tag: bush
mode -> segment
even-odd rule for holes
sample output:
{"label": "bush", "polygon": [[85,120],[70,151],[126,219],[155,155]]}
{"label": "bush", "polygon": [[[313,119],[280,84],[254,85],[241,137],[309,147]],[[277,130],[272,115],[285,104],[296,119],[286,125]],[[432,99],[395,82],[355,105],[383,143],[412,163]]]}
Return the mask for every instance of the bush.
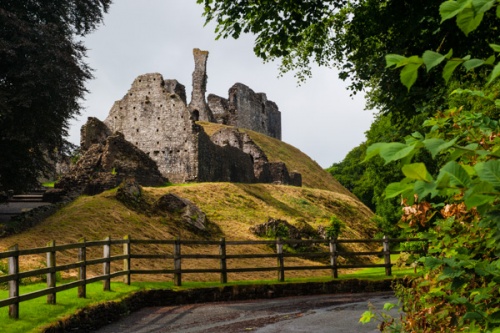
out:
{"label": "bush", "polygon": [[335,215],[333,215],[330,220],[330,222],[329,226],[325,229],[327,238],[338,238],[347,225],[342,221]]}

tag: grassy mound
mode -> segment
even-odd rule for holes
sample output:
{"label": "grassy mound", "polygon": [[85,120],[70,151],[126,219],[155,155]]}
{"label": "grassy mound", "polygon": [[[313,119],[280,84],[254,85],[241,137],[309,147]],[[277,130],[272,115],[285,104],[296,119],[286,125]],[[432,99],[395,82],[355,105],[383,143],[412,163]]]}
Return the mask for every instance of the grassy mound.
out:
{"label": "grassy mound", "polygon": [[[150,212],[129,209],[116,198],[116,190],[110,190],[95,196],[82,196],[31,229],[20,234],[0,239],[0,252],[17,243],[21,249],[46,246],[53,239],[58,244],[76,243],[81,239],[98,240],[109,236],[115,240],[128,235],[136,239],[208,239],[217,240],[224,236],[227,240],[250,240],[259,239],[248,230],[254,225],[267,222],[271,218],[284,220],[298,227],[308,224],[314,229],[328,226],[331,216],[335,215],[348,226],[342,234],[342,238],[372,238],[374,233],[374,225],[370,219],[373,213],[315,162],[299,150],[283,142],[252,131],[239,129],[248,133],[254,142],[260,146],[270,161],[283,161],[289,170],[301,172],[303,181],[303,187],[263,184],[209,183],[183,184],[160,188],[144,188],[144,199],[151,203],[167,193],[174,193],[195,203],[207,216],[210,221],[206,232],[195,232],[178,219],[168,215],[161,216]],[[272,247],[244,245],[228,248],[228,254],[267,253],[274,251]],[[275,259],[243,259],[229,264],[236,267],[275,266]],[[218,254],[218,247],[187,246],[182,249],[183,253]],[[148,262],[133,263],[133,269],[165,269],[166,261],[152,260]],[[233,281],[237,279],[275,279],[275,273],[249,273],[228,277]],[[32,257],[20,264],[25,268],[44,267],[45,257]],[[190,260],[183,260],[183,268],[213,268],[213,263]],[[330,274],[326,271],[301,271],[287,273],[287,277],[307,277]],[[164,244],[141,249],[149,253],[172,253],[172,249]],[[73,262],[76,255],[71,250],[57,256],[58,264]],[[352,244],[344,249],[351,251],[371,251],[374,245]],[[224,125],[209,123],[200,123],[210,136]],[[218,279],[217,275],[204,274],[187,277],[199,281],[214,281]],[[310,265],[309,259],[289,258],[286,265]],[[162,279],[167,277],[146,276],[145,280]],[[89,256],[101,256],[98,248]],[[100,267],[96,267],[89,272],[99,273]],[[118,255],[122,249],[116,248],[114,253]],[[70,276],[77,273],[69,272]]]}
{"label": "grassy mound", "polygon": [[[173,193],[192,201],[206,214],[210,222],[208,230],[203,233],[190,231],[177,220],[162,216],[143,213],[129,209],[116,199],[116,190],[110,190],[95,196],[82,196],[30,230],[20,234],[0,239],[0,250],[5,250],[13,244],[19,244],[20,248],[44,247],[50,240],[56,240],[57,244],[77,243],[82,237],[88,240],[102,239],[108,235],[117,240],[127,234],[136,239],[172,239],[177,236],[186,239],[217,239],[224,237],[228,240],[246,240],[259,239],[249,230],[252,225],[266,222],[270,217],[285,220],[295,225],[306,222],[316,229],[321,225],[326,226],[330,218],[334,214],[346,223],[347,227],[342,236],[346,238],[366,238],[374,236],[371,220],[372,212],[358,201],[349,196],[325,190],[278,185],[261,184],[199,183],[159,188],[144,188],[145,199],[152,202],[164,194]],[[268,253],[273,251],[271,247],[246,245],[228,248],[228,253],[234,254],[253,253]],[[259,265],[274,266],[275,260],[249,259],[230,264],[239,267],[250,267]],[[218,254],[217,247],[185,246],[182,253]],[[262,274],[249,273],[230,277],[230,280],[275,278],[275,273]],[[165,261],[137,262],[133,268],[165,268]],[[187,260],[182,265],[186,268],[213,267],[213,263],[205,261]],[[164,245],[152,245],[142,250],[151,253],[172,253],[172,248]],[[327,270],[321,271],[290,272],[287,277],[303,277],[329,274]],[[58,264],[73,262],[76,254],[70,251],[57,256]],[[42,267],[45,259],[41,257],[31,257],[29,261],[24,263],[24,267]],[[187,279],[206,281],[218,280],[218,275],[187,275]],[[308,260],[290,257],[288,265],[311,264]],[[357,245],[349,250],[368,250],[367,246]],[[97,248],[89,257],[100,256]],[[119,254],[121,250],[118,246],[114,254]],[[95,268],[95,272],[99,272],[100,266]],[[155,277],[155,279],[163,279],[167,277]],[[152,275],[144,279],[153,279]]]}

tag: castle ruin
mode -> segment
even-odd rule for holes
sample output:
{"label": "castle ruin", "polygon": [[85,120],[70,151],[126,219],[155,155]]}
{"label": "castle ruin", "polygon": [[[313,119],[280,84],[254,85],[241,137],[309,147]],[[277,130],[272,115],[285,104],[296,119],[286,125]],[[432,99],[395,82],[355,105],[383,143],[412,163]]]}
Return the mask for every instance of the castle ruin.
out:
{"label": "castle ruin", "polygon": [[[195,69],[193,73],[191,102],[187,104],[185,87],[175,80],[165,80],[160,73],[144,74],[136,78],[128,92],[122,99],[115,102],[103,124],[112,133],[119,132],[128,141],[144,152],[156,163],[161,174],[171,182],[178,183],[197,181],[221,181],[250,183],[257,182],[288,184],[301,186],[301,175],[295,172],[289,172],[283,162],[269,162],[266,155],[247,135],[236,128],[246,128],[281,140],[281,114],[276,104],[267,100],[265,93],[258,93],[238,82],[229,89],[229,95],[227,99],[212,94],[205,98],[207,81],[206,66],[209,52],[194,49]],[[211,136],[207,135],[197,121],[213,122],[231,126],[220,130]],[[84,152],[88,147],[85,124],[82,128],[81,146]]]}

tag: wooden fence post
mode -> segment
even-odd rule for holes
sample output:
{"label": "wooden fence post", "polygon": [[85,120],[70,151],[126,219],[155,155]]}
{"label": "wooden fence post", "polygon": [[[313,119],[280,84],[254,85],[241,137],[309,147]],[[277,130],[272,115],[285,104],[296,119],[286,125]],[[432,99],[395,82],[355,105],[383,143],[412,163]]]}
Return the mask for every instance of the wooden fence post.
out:
{"label": "wooden fence post", "polygon": [[337,239],[335,238],[330,238],[329,244],[330,250],[330,257],[331,261],[332,275],[334,279],[338,278],[337,258]]}
{"label": "wooden fence post", "polygon": [[78,272],[78,278],[83,284],[79,286],[78,287],[78,297],[81,298],[86,298],[86,240],[87,239],[83,238],[78,241],[83,244],[81,246],[78,250],[78,261],[80,262],[80,266]]}
{"label": "wooden fence post", "polygon": [[285,280],[284,264],[283,249],[283,245],[279,236],[276,240],[277,255],[278,255],[277,259],[278,269],[278,281],[280,282],[284,282]]}
{"label": "wooden fence post", "polygon": [[384,234],[383,241],[383,245],[384,259],[386,276],[391,276],[392,274],[392,268],[390,255],[390,251],[389,238],[385,235]]}
{"label": "wooden fence post", "polygon": [[227,272],[226,251],[226,247],[225,238],[221,238],[220,243],[219,251],[220,257],[220,270],[221,268],[220,283],[222,284],[226,284],[227,282]]}
{"label": "wooden fence post", "polygon": [[109,236],[105,239],[106,243],[103,247],[103,256],[106,260],[103,264],[103,275],[107,276],[107,277],[103,282],[103,290],[106,291],[110,291],[110,261],[111,252],[110,245],[111,240]]}
{"label": "wooden fence post", "polygon": [[174,285],[176,286],[180,286],[182,285],[181,264],[181,242],[178,236],[175,240],[174,245]]}
{"label": "wooden fence post", "polygon": [[[19,249],[17,244],[8,249],[11,251],[15,251],[12,256],[8,258],[9,266],[9,275],[16,275],[13,280],[9,280],[9,298],[15,298],[19,297],[19,278],[17,275],[19,272],[19,255],[18,251]],[[19,319],[19,302],[9,305],[9,318]]]}
{"label": "wooden fence post", "polygon": [[[51,268],[54,270],[48,273],[47,274],[47,288],[55,288],[56,286],[56,251],[53,249],[48,252],[47,253],[47,268]],[[49,294],[47,296],[47,304],[56,304],[56,292]],[[55,241],[53,240],[46,245],[49,247],[55,248]]]}
{"label": "wooden fence post", "polygon": [[123,245],[123,255],[127,257],[123,260],[123,270],[128,273],[124,276],[124,283],[128,285],[130,285],[131,281],[130,266],[131,261],[130,256],[130,239],[131,241],[130,235],[126,235],[124,238],[125,242]]}

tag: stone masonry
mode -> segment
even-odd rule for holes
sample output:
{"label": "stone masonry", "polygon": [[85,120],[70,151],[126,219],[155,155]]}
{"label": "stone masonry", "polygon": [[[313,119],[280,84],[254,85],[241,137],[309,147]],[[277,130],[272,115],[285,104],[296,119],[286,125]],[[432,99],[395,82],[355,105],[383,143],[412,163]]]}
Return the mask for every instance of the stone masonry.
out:
{"label": "stone masonry", "polygon": [[194,120],[197,121],[213,122],[213,117],[212,112],[208,106],[205,98],[207,79],[206,69],[208,56],[208,51],[203,51],[198,49],[194,49],[193,52],[195,64],[195,68],[192,77],[192,94],[191,101],[189,104],[189,109],[192,114]]}
{"label": "stone masonry", "polygon": [[212,94],[208,95],[208,104],[213,113],[216,122],[237,127],[250,129],[277,139],[281,140],[281,113],[274,102],[267,100],[266,94],[262,93],[256,93],[244,84],[236,83],[229,90],[229,97],[228,99]]}
{"label": "stone masonry", "polygon": [[[136,78],[127,94],[120,100],[115,102],[104,122],[106,129],[99,128],[99,133],[107,135],[117,132],[122,133],[125,139],[140,149],[156,163],[161,174],[172,182],[177,183],[200,181],[258,182],[301,185],[301,178],[299,173],[289,173],[284,163],[269,163],[264,153],[246,134],[242,133],[236,128],[229,128],[219,131],[210,138],[196,121],[209,121],[253,130],[281,140],[281,116],[276,103],[267,100],[266,94],[255,92],[241,83],[235,84],[229,91],[229,99],[211,95],[207,104],[205,97],[207,79],[206,68],[208,52],[196,49],[193,51],[195,62],[195,69],[193,73],[193,89],[191,101],[187,106],[185,87],[175,80],[164,80],[160,73],[145,74]],[[82,131],[81,146],[88,146],[95,137],[87,126],[86,131]],[[97,137],[101,141],[105,138]]]}

